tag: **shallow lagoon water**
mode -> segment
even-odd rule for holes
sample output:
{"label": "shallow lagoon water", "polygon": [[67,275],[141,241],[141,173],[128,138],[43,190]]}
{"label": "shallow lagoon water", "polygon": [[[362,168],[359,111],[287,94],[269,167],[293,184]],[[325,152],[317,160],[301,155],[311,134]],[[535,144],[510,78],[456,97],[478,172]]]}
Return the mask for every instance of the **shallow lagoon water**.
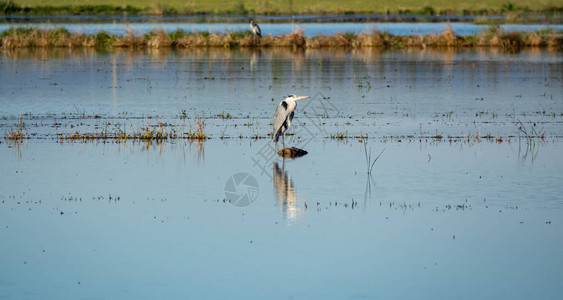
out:
{"label": "shallow lagoon water", "polygon": [[[451,28],[455,34],[465,36],[478,34],[490,27],[489,25],[483,25],[461,22],[450,23],[446,22],[436,23],[427,22],[415,23],[378,22],[322,23],[260,23],[263,35],[268,34],[276,36],[293,32],[298,29],[303,30],[305,36],[312,37],[320,35],[332,35],[345,32],[358,34],[363,33],[369,33],[375,30],[399,36],[410,35],[439,34]],[[168,22],[158,23],[131,21],[123,23],[119,22],[108,23],[102,22],[82,23],[71,22],[53,23],[18,23],[8,22],[0,23],[0,32],[7,30],[12,27],[38,27],[44,29],[50,29],[60,27],[64,27],[73,32],[88,34],[96,34],[102,31],[118,35],[125,35],[128,30],[138,34],[146,34],[153,30],[163,30],[170,32],[181,30],[188,32],[207,32],[212,33],[243,32],[251,29],[246,21],[238,23],[214,23]],[[563,30],[563,25],[557,24],[548,25],[528,24],[503,24],[498,27],[506,31],[521,31],[525,32],[541,30],[554,30],[559,31]]]}
{"label": "shallow lagoon water", "polygon": [[[403,298],[423,295],[435,298],[491,298],[501,296],[524,299],[533,296],[555,299],[561,292],[561,186],[561,162],[552,158],[561,153],[561,145],[546,145],[533,163],[520,159],[515,145],[484,144],[467,149],[449,145],[389,144],[374,171],[370,194],[365,194],[367,183],[360,144],[310,143],[309,154],[299,161],[285,162],[285,173],[293,188],[285,206],[270,176],[253,167],[251,158],[262,144],[215,141],[206,142],[204,159],[190,145],[166,145],[165,150],[129,145],[61,145],[54,143],[27,143],[19,160],[13,150],[2,146],[2,239],[11,242],[2,244],[2,296],[8,298],[40,298],[50,296],[63,298],[102,297],[137,298],[223,297],[235,294],[251,298],[372,297]],[[248,172],[257,178],[259,189],[258,199],[251,205],[242,209],[223,202],[225,182],[236,172]],[[334,157],[348,157],[330,164]]]}
{"label": "shallow lagoon water", "polygon": [[[561,53],[528,51],[512,54],[484,51],[317,51],[295,52],[274,49],[260,52],[211,50],[176,52],[17,51],[1,53],[0,130],[9,130],[21,115],[30,139],[15,144],[2,139],[0,150],[0,239],[5,242],[0,244],[0,298],[220,298],[236,296],[248,298],[461,298],[556,299],[563,291],[559,283],[563,275],[563,232],[562,145]],[[202,143],[179,140],[163,142],[60,142],[59,133],[102,131],[108,122],[136,130],[145,124],[166,123],[180,131],[187,131],[197,115],[204,116],[211,139]],[[292,161],[264,154],[273,146],[266,136],[274,106],[289,92],[314,96],[307,105],[301,102],[287,144],[304,147],[310,154]],[[250,206],[238,207],[226,202],[225,185],[234,174],[250,173],[257,181],[257,198]],[[371,149],[374,156],[384,149],[370,177],[366,175],[365,151]],[[545,138],[526,139],[517,127],[532,128],[534,122]],[[346,131],[349,139],[331,140],[329,135]],[[360,143],[355,136],[367,133],[371,138]],[[491,133],[494,138],[473,138]]]}
{"label": "shallow lagoon water", "polygon": [[[218,138],[224,129],[226,136],[234,137],[258,134],[262,136],[269,132],[272,115],[278,102],[289,93],[312,96],[298,107],[303,113],[297,122],[309,122],[309,133],[324,137],[344,131],[353,137],[361,134],[373,136],[429,136],[439,134],[444,136],[491,135],[504,137],[518,134],[518,120],[528,125],[535,123],[551,137],[563,137],[560,123],[563,111],[561,96],[561,74],[563,70],[562,53],[533,49],[513,54],[481,49],[459,51],[443,50],[380,51],[375,49],[293,51],[285,49],[248,50],[200,49],[185,51],[167,50],[141,51],[71,51],[65,50],[43,51],[39,50],[3,52],[0,79],[3,83],[0,113],[7,118],[0,129],[9,128],[21,113],[27,119],[30,133],[53,135],[59,133],[100,131],[109,120],[111,125],[137,129],[149,119],[151,124],[166,123],[180,126],[193,122],[182,118],[206,117],[207,123],[206,134]],[[53,119],[68,119],[52,130]]]}

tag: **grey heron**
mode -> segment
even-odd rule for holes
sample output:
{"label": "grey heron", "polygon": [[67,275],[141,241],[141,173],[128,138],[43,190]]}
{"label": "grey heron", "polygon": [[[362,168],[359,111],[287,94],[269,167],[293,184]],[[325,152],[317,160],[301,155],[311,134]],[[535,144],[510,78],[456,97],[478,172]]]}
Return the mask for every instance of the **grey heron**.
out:
{"label": "grey heron", "polygon": [[274,115],[273,126],[274,133],[273,140],[277,143],[281,134],[282,138],[282,142],[284,146],[284,134],[291,124],[297,104],[296,101],[302,99],[308,98],[308,96],[298,96],[291,94],[284,99],[277,107],[276,111]]}
{"label": "grey heron", "polygon": [[250,20],[250,27],[253,34],[259,37],[261,37],[261,30],[257,23],[253,20]]}

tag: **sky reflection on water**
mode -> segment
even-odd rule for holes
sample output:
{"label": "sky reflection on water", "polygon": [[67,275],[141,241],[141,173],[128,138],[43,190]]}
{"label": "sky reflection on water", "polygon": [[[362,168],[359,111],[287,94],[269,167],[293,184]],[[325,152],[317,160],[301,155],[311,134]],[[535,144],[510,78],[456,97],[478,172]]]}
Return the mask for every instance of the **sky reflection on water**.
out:
{"label": "sky reflection on water", "polygon": [[[304,30],[304,34],[309,37],[321,35],[331,35],[344,32],[355,33],[366,33],[375,30],[401,36],[410,35],[439,34],[448,29],[450,25],[456,34],[465,36],[478,34],[490,26],[459,22],[449,23],[383,23],[376,22],[372,23],[259,23],[264,35],[269,34],[276,36],[293,32],[298,28]],[[44,24],[28,23],[0,23],[0,32],[13,27],[34,27],[47,28],[64,27],[73,32],[89,34],[95,34],[101,31],[105,31],[112,34],[125,35],[128,29],[141,34],[145,34],[155,29],[171,32],[177,30],[183,30],[189,32],[207,32],[214,33],[237,32],[250,30],[248,22],[234,23],[192,23],[174,22],[152,23],[132,21],[128,23],[55,23]],[[563,30],[563,25],[512,24],[506,24],[498,26],[507,31],[532,31],[546,29]]]}
{"label": "sky reflection on water", "polygon": [[[561,82],[562,55],[558,52],[529,50],[511,54],[480,49],[460,51],[292,51],[273,49],[261,51],[212,49],[188,51],[0,51],[0,131],[10,130],[21,116],[30,139],[15,143],[4,139],[0,143],[0,242],[0,298],[138,298],[281,298],[375,298],[398,299],[421,297],[439,299],[556,299],[563,291],[560,281],[563,276],[563,187]],[[132,131],[160,123],[183,132],[189,130],[196,115],[205,116],[207,141],[199,143],[180,139],[163,143],[96,141],[86,143],[61,141],[59,133],[97,132],[117,126]],[[275,105],[289,92],[313,96],[308,105],[300,104],[285,145],[303,147],[310,153],[294,161],[263,154],[273,146],[267,135]],[[244,208],[226,202],[225,184],[234,174],[243,172],[257,179],[257,200]],[[366,150],[376,155],[385,149],[369,178],[366,174]],[[517,127],[533,128],[546,133],[543,138],[526,139]],[[346,131],[348,139],[334,140],[329,135]],[[315,110],[316,105],[330,105],[334,110]],[[370,135],[360,143],[359,134]]]}
{"label": "sky reflection on water", "polygon": [[[561,222],[563,204],[560,183],[563,179],[560,160],[554,159],[561,151],[561,143],[545,144],[534,162],[519,160],[515,145],[486,143],[468,148],[443,143],[435,144],[370,144],[387,150],[375,166],[371,196],[365,197],[366,173],[361,143],[309,143],[309,154],[298,160],[286,161],[281,171],[281,158],[272,163],[274,180],[253,166],[251,158],[266,141],[254,143],[212,140],[205,143],[205,159],[200,159],[196,149],[186,144],[166,145],[166,150],[130,145],[27,143],[19,161],[13,150],[3,145],[0,149],[1,176],[0,233],[2,239],[11,242],[2,244],[1,297],[61,296],[67,298],[100,296],[137,297],[222,297],[232,293],[258,298],[275,293],[275,298],[346,297],[352,296],[400,298],[423,294],[441,298],[486,298],[501,294],[522,300],[533,294],[552,299],[561,292]],[[224,202],[224,185],[228,177],[238,172],[246,172],[257,178],[260,190],[257,202],[241,209]],[[284,281],[286,289],[274,283]]]}
{"label": "sky reflection on water", "polygon": [[[563,103],[561,99],[561,78],[563,59],[560,53],[532,49],[513,54],[484,49],[465,50],[379,51],[374,49],[293,51],[286,49],[246,50],[199,49],[188,51],[156,50],[143,52],[117,51],[104,52],[88,51],[5,51],[0,57],[3,67],[0,71],[2,105],[0,113],[12,119],[27,113],[33,119],[90,116],[101,117],[77,122],[64,121],[59,131],[72,132],[104,127],[106,122],[136,129],[145,124],[149,115],[154,122],[166,122],[180,126],[193,121],[180,119],[182,115],[187,117],[204,116],[208,125],[205,133],[217,138],[223,133],[230,137],[263,135],[269,131],[272,112],[279,101],[289,93],[311,96],[315,103],[327,103],[336,113],[323,122],[324,137],[339,132],[346,132],[353,136],[369,133],[378,136],[465,136],[472,134],[499,136],[518,135],[518,120],[529,126],[537,122],[550,136],[563,136],[562,128],[557,123],[563,114]],[[305,102],[298,109],[296,123],[319,117]],[[46,129],[36,126],[39,133]],[[10,121],[0,126],[12,126]],[[230,119],[223,119],[229,113]]]}

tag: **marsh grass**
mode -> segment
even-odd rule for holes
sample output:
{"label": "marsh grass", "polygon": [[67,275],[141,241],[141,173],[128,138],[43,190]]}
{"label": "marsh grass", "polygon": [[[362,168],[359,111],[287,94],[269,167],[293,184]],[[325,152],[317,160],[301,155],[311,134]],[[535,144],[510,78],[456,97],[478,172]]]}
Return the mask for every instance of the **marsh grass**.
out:
{"label": "marsh grass", "polygon": [[535,143],[536,139],[540,139],[543,143],[545,140],[545,131],[543,128],[538,130],[536,124],[536,123],[531,124],[528,129],[519,119],[517,123],[518,124],[519,136],[520,139],[523,136],[528,144],[536,146],[535,145]]}
{"label": "marsh grass", "polygon": [[333,35],[321,35],[313,37],[306,37],[301,29],[296,29],[293,33],[278,36],[266,35],[261,38],[253,36],[250,31],[228,32],[220,34],[204,32],[186,32],[182,30],[178,30],[168,33],[161,29],[155,29],[144,35],[127,28],[125,35],[113,35],[103,31],[93,35],[69,32],[65,27],[58,27],[49,29],[13,27],[0,33],[0,48],[6,49],[25,48],[66,48],[89,47],[105,48],[109,47],[126,48],[186,48],[209,47],[236,48],[289,47],[296,49],[305,48],[362,48],[367,47],[378,48],[447,47],[451,48],[468,47],[497,47],[511,50],[526,47],[547,47],[560,49],[563,44],[563,34],[554,30],[543,30],[528,32],[507,32],[496,26],[491,26],[476,36],[457,36],[450,25],[444,32],[437,34],[402,36],[396,36],[383,32],[375,31],[357,34],[351,33],[337,33]]}
{"label": "marsh grass", "polygon": [[207,47],[208,45],[209,33],[186,33],[174,32],[176,33],[170,38],[173,39],[173,45],[179,48]]}
{"label": "marsh grass", "polygon": [[331,140],[335,140],[340,141],[347,140],[348,138],[348,132],[341,132],[337,131],[336,133],[332,134],[329,136]]}
{"label": "marsh grass", "polygon": [[134,141],[147,142],[162,142],[171,140],[184,139],[202,141],[209,139],[205,132],[205,119],[201,117],[196,117],[194,124],[190,125],[190,129],[182,135],[178,133],[175,127],[167,124],[159,123],[156,125],[150,125],[147,121],[146,125],[135,131],[132,128],[128,133],[125,125],[122,129],[119,125],[112,129],[107,123],[100,132],[92,133],[84,133],[76,132],[68,134],[58,134],[59,141],[63,141],[72,142],[77,141],[84,142],[103,141],[103,142],[112,140],[118,142]]}
{"label": "marsh grass", "polygon": [[125,36],[115,36],[111,44],[112,47],[125,48],[142,48],[147,46],[148,44],[144,36],[139,34],[135,34],[130,28],[127,28]]}
{"label": "marsh grass", "polygon": [[13,141],[20,141],[24,139],[28,139],[29,138],[26,132],[25,125],[25,124],[22,120],[21,115],[20,115],[17,123],[13,124],[12,128],[11,129],[6,131],[5,134],[5,139]]}
{"label": "marsh grass", "polygon": [[167,132],[163,127],[164,126],[160,123],[156,126],[150,126],[147,121],[146,127],[142,127],[140,131],[135,135],[137,135],[137,139],[142,141],[145,140],[149,140],[162,141],[178,137],[176,133],[173,129]]}
{"label": "marsh grass", "polygon": [[189,132],[188,131],[187,137],[188,139],[199,140],[206,140],[210,138],[205,134],[205,118],[198,116],[197,115],[195,124]]}
{"label": "marsh grass", "polygon": [[[95,143],[150,142],[161,142],[187,140],[191,142],[203,142],[215,135],[222,140],[235,138],[257,140],[272,137],[271,132],[266,134],[260,132],[261,122],[253,117],[246,117],[247,120],[241,123],[239,117],[231,124],[229,113],[221,113],[208,118],[197,116],[188,118],[187,111],[181,110],[175,119],[179,123],[171,123],[151,120],[159,120],[158,116],[145,116],[132,124],[116,121],[104,114],[88,114],[77,109],[74,113],[64,114],[59,118],[54,115],[36,116],[29,114],[24,114],[20,116],[2,117],[2,121],[14,120],[10,129],[5,131],[5,140],[14,144],[22,140],[51,138],[60,142],[91,142]],[[484,132],[468,132],[461,135],[440,135],[436,129],[436,134],[422,133],[418,135],[380,136],[379,141],[383,143],[400,142],[410,143],[417,141],[421,143],[445,143],[465,145],[470,146],[486,142],[491,143],[501,144],[506,142],[510,144],[512,139],[518,138],[519,142],[529,151],[537,149],[537,144],[547,143],[546,131],[540,126],[533,122],[524,123],[518,120],[514,134],[501,135],[500,133]],[[352,143],[355,139],[360,143],[364,143],[364,152],[370,171],[381,153],[374,158],[371,149],[367,149],[368,136],[364,134],[350,134],[346,131],[338,131],[333,134],[324,137],[325,140],[335,141],[339,143]],[[225,121],[223,129],[210,136],[206,134],[207,123],[209,119]],[[241,132],[233,132],[230,136],[226,133],[230,127],[236,130],[237,126],[244,126],[250,128],[250,133],[245,135]],[[42,133],[38,135],[32,128],[47,126],[57,130],[46,135]],[[539,111],[536,113],[555,118],[563,114],[549,113]],[[46,118],[52,122],[39,124],[29,121]],[[91,120],[95,128],[94,132],[87,130],[92,126],[81,120]],[[298,134],[287,132],[286,136],[294,136],[298,139],[303,138]],[[124,120],[130,118],[123,113]],[[489,124],[485,120],[482,124]]]}
{"label": "marsh grass", "polygon": [[45,30],[34,27],[29,28],[18,27],[14,28],[11,28],[0,33],[0,46],[4,49],[27,48],[33,48],[37,47],[46,48],[51,48],[62,47],[67,48],[90,47],[94,47],[96,43],[95,36],[78,33],[72,33],[63,27],[59,27],[49,30]]}
{"label": "marsh grass", "polygon": [[161,29],[162,30],[157,30],[155,29],[145,35],[145,40],[147,40],[147,46],[151,48],[167,48],[171,47],[172,43],[172,39],[170,35],[165,31]]}
{"label": "marsh grass", "polygon": [[[534,161],[539,151],[539,147],[538,146],[545,143],[545,131],[543,128],[538,130],[536,124],[536,123],[531,124],[528,129],[519,119],[517,123],[518,127],[518,131],[519,145],[518,153],[518,157],[525,160],[531,154],[531,160]],[[524,153],[522,155],[521,144],[522,136],[526,143],[526,148]],[[539,139],[540,143],[536,145],[536,140]]]}
{"label": "marsh grass", "polygon": [[373,168],[378,159],[379,159],[385,150],[384,148],[378,155],[373,158],[372,157],[372,150],[371,146],[368,152],[367,146],[367,142],[363,142],[362,144],[363,144],[364,151],[366,163],[366,172],[369,177],[372,173]]}

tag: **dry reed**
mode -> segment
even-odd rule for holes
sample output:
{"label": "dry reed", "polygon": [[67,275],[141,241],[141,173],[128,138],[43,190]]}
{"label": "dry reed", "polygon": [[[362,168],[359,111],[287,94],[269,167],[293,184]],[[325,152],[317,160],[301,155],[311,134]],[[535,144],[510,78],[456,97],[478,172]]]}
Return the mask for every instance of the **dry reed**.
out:
{"label": "dry reed", "polygon": [[25,124],[22,120],[21,116],[20,114],[18,121],[18,123],[13,124],[12,128],[10,131],[6,131],[5,134],[5,139],[10,140],[18,141],[29,138],[28,137],[28,136],[25,129]]}
{"label": "dry reed", "polygon": [[5,49],[28,48],[75,48],[82,47],[159,48],[195,48],[199,47],[246,48],[273,47],[312,48],[360,48],[371,47],[381,48],[442,47],[454,48],[463,47],[496,47],[504,49],[517,49],[525,47],[546,47],[561,49],[563,44],[563,36],[560,32],[553,30],[544,30],[528,32],[506,32],[498,27],[492,26],[475,36],[456,36],[451,26],[443,32],[438,34],[403,36],[397,36],[377,31],[357,34],[349,33],[337,33],[333,35],[321,35],[313,37],[306,37],[300,28],[291,33],[277,36],[266,35],[261,38],[255,37],[249,32],[229,32],[220,34],[201,32],[190,33],[179,31],[168,33],[163,30],[155,30],[143,35],[127,29],[125,35],[114,35],[104,32],[93,35],[88,35],[80,33],[73,33],[64,28],[45,29],[33,28],[12,28],[0,33],[0,48]]}

